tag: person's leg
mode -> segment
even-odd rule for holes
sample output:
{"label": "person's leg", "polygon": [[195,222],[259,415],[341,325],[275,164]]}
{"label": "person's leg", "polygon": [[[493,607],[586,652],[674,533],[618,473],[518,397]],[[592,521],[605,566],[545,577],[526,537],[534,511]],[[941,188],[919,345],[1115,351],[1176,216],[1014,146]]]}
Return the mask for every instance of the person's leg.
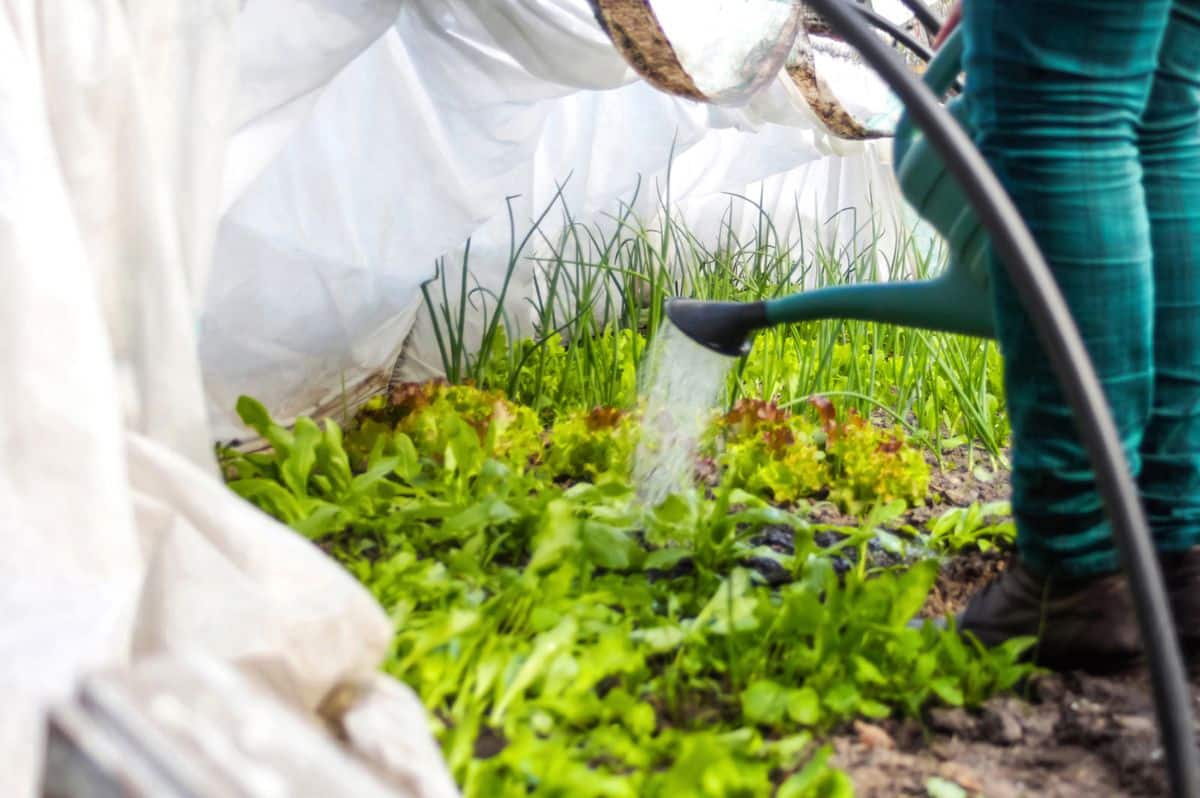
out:
{"label": "person's leg", "polygon": [[1187,552],[1200,542],[1200,0],[1176,0],[1160,52],[1158,67],[1139,138],[1154,252],[1155,306],[1154,341],[1155,382],[1152,413],[1143,441],[1140,487],[1158,549],[1163,552],[1172,604],[1185,649],[1194,660],[1200,648],[1200,551]]}
{"label": "person's leg", "polygon": [[1139,483],[1158,549],[1165,552],[1181,552],[1200,542],[1200,0],[1177,0],[1159,56],[1159,66],[1138,136],[1154,253],[1155,308],[1153,345],[1155,372],[1153,408],[1141,447],[1143,467]]}
{"label": "person's leg", "polygon": [[[1009,192],[1043,250],[1073,312],[1106,391],[1132,467],[1140,471],[1139,449],[1151,407],[1153,292],[1150,233],[1137,146],[1137,126],[1147,103],[1170,0],[971,0],[965,4],[967,97],[979,147]],[[1071,414],[1040,345],[1001,264],[993,264],[998,337],[1005,360],[1006,389],[1013,432],[1013,498],[1021,557],[1035,572],[1078,577],[1114,571],[1118,565],[1086,455]]]}
{"label": "person's leg", "polygon": [[[1132,468],[1138,473],[1143,432],[1150,417],[1153,385],[1153,287],[1150,229],[1139,161],[1137,129],[1148,100],[1171,0],[969,0],[964,5],[966,96],[978,146],[1016,203],[1047,258],[1074,315],[1104,387]],[[1004,358],[1007,398],[1013,433],[1013,503],[1022,571],[974,599],[962,618],[963,625],[989,643],[1029,631],[1030,619],[1047,621],[1042,644],[1052,656],[1055,639],[1077,650],[1087,648],[1091,626],[1116,623],[1128,607],[1119,588],[1099,590],[1094,602],[1071,600],[1069,609],[1047,609],[1037,591],[1073,596],[1099,577],[1117,572],[1119,566],[1089,463],[1071,412],[1002,264],[993,263],[997,335]],[[1138,646],[1131,615],[1121,634],[1094,640],[1095,645]]]}

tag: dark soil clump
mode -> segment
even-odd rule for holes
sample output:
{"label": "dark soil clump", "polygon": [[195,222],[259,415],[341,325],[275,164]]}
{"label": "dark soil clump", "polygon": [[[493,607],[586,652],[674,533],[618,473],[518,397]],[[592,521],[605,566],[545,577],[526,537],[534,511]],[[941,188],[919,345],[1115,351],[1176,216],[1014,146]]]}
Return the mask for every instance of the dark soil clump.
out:
{"label": "dark soil clump", "polygon": [[993,549],[986,553],[975,552],[954,557],[943,565],[938,578],[921,612],[921,617],[942,617],[956,614],[962,611],[971,596],[1003,571],[1010,555],[1006,552]]}

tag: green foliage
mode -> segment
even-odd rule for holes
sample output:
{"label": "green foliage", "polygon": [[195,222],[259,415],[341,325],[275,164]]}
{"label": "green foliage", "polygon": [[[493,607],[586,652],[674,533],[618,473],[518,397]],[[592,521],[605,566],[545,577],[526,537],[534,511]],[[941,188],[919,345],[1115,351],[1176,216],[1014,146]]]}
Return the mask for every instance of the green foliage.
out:
{"label": "green foliage", "polygon": [[831,403],[826,400],[814,400],[821,416],[820,426],[769,401],[742,399],[719,422],[718,443],[725,443],[721,458],[724,480],[778,503],[789,504],[821,492],[847,512],[857,515],[871,506],[901,500],[911,506],[924,501],[931,472],[920,451],[907,444],[902,429],[888,430],[872,425],[851,411],[843,424],[838,422]]}
{"label": "green foliage", "polygon": [[[763,330],[729,377],[724,407],[732,409],[709,439],[720,479],[649,508],[638,503],[629,474],[637,433],[637,382],[643,354],[661,325],[663,298],[685,292],[704,299],[755,300],[809,287],[936,272],[939,259],[903,236],[892,252],[835,245],[810,251],[784,243],[763,213],[751,241],[733,234],[734,202],[717,244],[707,247],[678,222],[664,200],[657,229],[644,226],[622,205],[601,230],[576,223],[559,192],[523,235],[513,228],[508,267],[499,284],[481,286],[471,274],[469,241],[456,272],[443,261],[423,292],[448,384],[405,385],[368,403],[347,430],[301,418],[286,430],[250,398],[239,400],[239,414],[272,448],[259,454],[221,453],[231,489],[320,544],[366,585],[395,620],[397,633],[385,668],[419,692],[455,776],[467,796],[777,796],[781,798],[844,798],[854,791],[818,738],[849,718],[919,713],[930,703],[973,706],[1030,671],[1018,661],[1024,640],[987,651],[950,629],[908,627],[933,581],[933,564],[868,571],[863,553],[875,528],[924,498],[930,474],[918,445],[935,453],[973,442],[1001,461],[1008,436],[999,354],[990,342],[863,322],[831,320]],[[933,525],[928,545],[936,552],[993,545],[1012,531],[988,520],[998,507],[948,512]],[[837,545],[821,549],[804,518],[786,507],[822,495],[867,520]],[[516,308],[508,290],[519,267],[533,265],[532,308]],[[795,552],[784,555],[754,542],[765,526],[793,530]],[[752,558],[773,560],[792,581],[774,589],[746,565]],[[857,546],[860,566],[839,579],[835,560]],[[562,215],[562,234],[552,238],[541,227],[556,208]],[[883,415],[901,426],[888,430],[867,421]]]}
{"label": "green foliage", "polygon": [[[466,381],[503,391],[550,422],[558,412],[602,406],[631,407],[642,354],[662,323],[664,299],[683,293],[701,299],[746,301],[775,297],[789,292],[857,282],[928,277],[941,269],[945,252],[907,233],[894,238],[893,248],[881,249],[882,231],[872,240],[873,216],[857,224],[856,242],[831,242],[812,248],[782,240],[768,215],[749,198],[730,198],[729,219],[759,214],[753,236],[739,237],[731,223],[722,227],[715,242],[702,242],[675,218],[665,194],[657,210],[658,227],[647,227],[623,204],[598,228],[577,223],[559,192],[523,233],[510,216],[510,254],[507,271],[491,284],[481,286],[470,273],[470,242],[453,276],[443,261],[423,291],[445,372],[452,382]],[[1000,461],[1009,436],[999,351],[991,341],[868,322],[832,319],[765,329],[757,334],[753,350],[730,377],[725,399],[728,407],[739,397],[771,397],[784,407],[800,405],[812,396],[836,397],[865,416],[882,410],[906,426],[912,440],[939,455],[973,440]],[[533,271],[532,297],[519,310],[507,291],[518,271]],[[561,214],[560,235],[552,238],[543,227],[554,212]],[[467,340],[467,318],[483,328],[478,341]],[[527,246],[535,236],[541,242],[536,254]]]}
{"label": "green foliage", "polygon": [[[344,440],[337,424],[299,419],[291,430],[278,426],[253,399],[238,402],[243,419],[273,445],[268,454],[223,453],[231,488],[321,544],[367,586],[395,621],[397,633],[385,668],[419,692],[456,779],[469,796],[848,796],[852,786],[814,741],[849,718],[920,714],[929,703],[974,706],[1029,672],[1018,660],[1024,640],[988,651],[951,629],[909,627],[936,574],[932,560],[908,568],[837,575],[833,560],[858,539],[821,549],[803,517],[765,501],[777,495],[730,476],[713,488],[673,495],[657,508],[639,504],[627,473],[637,425],[632,414],[608,409],[562,414],[544,435],[531,410],[489,390],[428,384],[404,386],[364,408]],[[849,460],[845,450],[829,454],[829,431],[769,405],[742,404],[722,428],[734,446],[785,430],[795,437],[779,454],[802,448],[820,468]],[[773,558],[793,580],[775,589],[743,565],[750,556]],[[794,531],[794,553],[785,555],[754,545],[767,525]]]}
{"label": "green foliage", "polygon": [[814,439],[815,427],[807,420],[779,408],[773,403],[756,400],[740,399],[718,424],[718,436],[723,439],[724,449],[720,459],[724,479],[755,494],[782,504],[791,504],[802,498],[814,495],[826,485],[828,473],[825,463],[825,454]]}
{"label": "green foliage", "polygon": [[986,553],[999,545],[1012,545],[1016,538],[1016,529],[1011,517],[1011,505],[1006,501],[975,503],[965,508],[950,508],[929,525],[929,547],[940,553],[956,553],[974,548]]}
{"label": "green foliage", "polygon": [[342,441],[342,432],[335,422],[327,419],[323,430],[309,419],[299,419],[291,431],[274,423],[259,402],[243,396],[236,407],[244,422],[272,444],[271,454],[247,455],[227,454],[226,471],[229,486],[241,496],[311,538],[318,538],[348,525],[358,518],[373,515],[378,509],[370,492],[370,475],[353,475]]}
{"label": "green foliage", "polygon": [[[451,444],[456,436],[475,433],[487,455],[519,469],[540,455],[542,428],[535,414],[528,408],[509,401],[499,392],[479,390],[471,386],[447,386],[436,391],[428,403],[409,413],[398,423],[397,430],[410,436],[420,453],[440,462],[455,453]],[[421,390],[419,386],[401,386],[399,390],[411,387]]]}
{"label": "green foliage", "polygon": [[501,389],[516,402],[534,408],[545,421],[553,421],[560,411],[575,411],[597,407],[633,407],[637,397],[637,366],[641,353],[645,348],[645,338],[633,329],[607,326],[601,330],[589,326],[579,329],[569,343],[557,331],[540,340],[521,339],[508,348],[503,332],[497,334],[497,343],[480,371],[479,384]]}
{"label": "green foliage", "polygon": [[612,475],[622,478],[628,475],[632,467],[638,431],[632,414],[611,408],[600,407],[589,411],[579,411],[562,416],[551,426],[545,462],[545,467],[553,478],[577,481],[595,481],[603,475]]}
{"label": "green foliage", "polygon": [[913,437],[936,452],[956,448],[973,439],[997,456],[1010,435],[1003,401],[1002,362],[994,344],[952,335],[852,321],[832,321],[766,329],[757,335],[753,349],[736,376],[735,387],[742,396],[771,396],[786,407],[800,404],[815,396],[838,398],[863,415],[881,411],[904,423]]}
{"label": "green foliage", "polygon": [[437,381],[424,383],[406,383],[395,386],[387,397],[377,397],[366,404],[357,417],[356,424],[347,437],[347,450],[353,462],[361,465],[374,454],[396,455],[395,434],[403,433],[427,466],[442,463],[456,452],[451,445],[455,440],[475,435],[487,455],[521,470],[540,456],[542,445],[542,427],[535,414],[528,408],[509,401],[501,392],[481,390],[471,385],[450,385]]}
{"label": "green foliage", "polygon": [[886,503],[899,499],[911,506],[922,502],[928,491],[930,469],[920,451],[906,444],[902,431],[885,431],[852,412],[847,421],[827,432],[826,453],[830,471],[830,500],[835,501],[855,515],[871,504]]}

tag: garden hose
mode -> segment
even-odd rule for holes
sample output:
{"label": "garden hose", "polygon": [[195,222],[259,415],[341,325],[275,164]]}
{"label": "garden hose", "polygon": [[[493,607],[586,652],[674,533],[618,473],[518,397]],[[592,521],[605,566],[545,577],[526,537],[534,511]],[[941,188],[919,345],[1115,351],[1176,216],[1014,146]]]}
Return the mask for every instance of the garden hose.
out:
{"label": "garden hose", "polygon": [[1074,414],[1110,519],[1113,537],[1127,575],[1147,657],[1171,794],[1180,798],[1200,798],[1200,753],[1196,746],[1189,688],[1156,554],[1131,472],[1099,381],[1069,309],[1040,250],[1013,203],[965,131],[926,86],[912,76],[907,66],[866,26],[850,0],[808,0],[811,4],[890,86],[960,184],[988,233],[1048,356]]}
{"label": "garden hose", "polygon": [[929,7],[924,4],[921,0],[900,0],[903,5],[909,9],[931,37],[936,37],[941,29],[942,23]]}
{"label": "garden hose", "polygon": [[903,45],[925,62],[929,62],[933,56],[932,52],[913,37],[894,23],[866,6],[855,4],[855,9],[869,24],[890,36],[897,42]]}

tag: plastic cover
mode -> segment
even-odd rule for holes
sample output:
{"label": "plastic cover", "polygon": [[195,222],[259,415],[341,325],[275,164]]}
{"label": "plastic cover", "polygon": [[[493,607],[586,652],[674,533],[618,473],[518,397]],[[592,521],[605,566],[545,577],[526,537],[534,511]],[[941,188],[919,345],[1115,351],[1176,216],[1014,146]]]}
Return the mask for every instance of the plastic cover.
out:
{"label": "plastic cover", "polygon": [[[390,623],[366,591],[310,544],[240,500],[223,486],[214,467],[194,324],[211,263],[228,132],[239,104],[270,116],[297,92],[317,86],[382,33],[399,8],[395,2],[312,2],[287,4],[296,14],[285,32],[275,18],[255,31],[242,24],[237,0],[13,0],[0,7],[0,274],[0,364],[7,384],[0,394],[0,629],[0,796],[32,795],[42,744],[41,707],[68,694],[81,672],[184,646],[279,673],[303,705],[313,706],[338,680],[375,669],[390,639]],[[237,88],[238,40],[246,51],[294,36],[325,45],[324,57],[307,63],[276,62],[302,78]]]}

